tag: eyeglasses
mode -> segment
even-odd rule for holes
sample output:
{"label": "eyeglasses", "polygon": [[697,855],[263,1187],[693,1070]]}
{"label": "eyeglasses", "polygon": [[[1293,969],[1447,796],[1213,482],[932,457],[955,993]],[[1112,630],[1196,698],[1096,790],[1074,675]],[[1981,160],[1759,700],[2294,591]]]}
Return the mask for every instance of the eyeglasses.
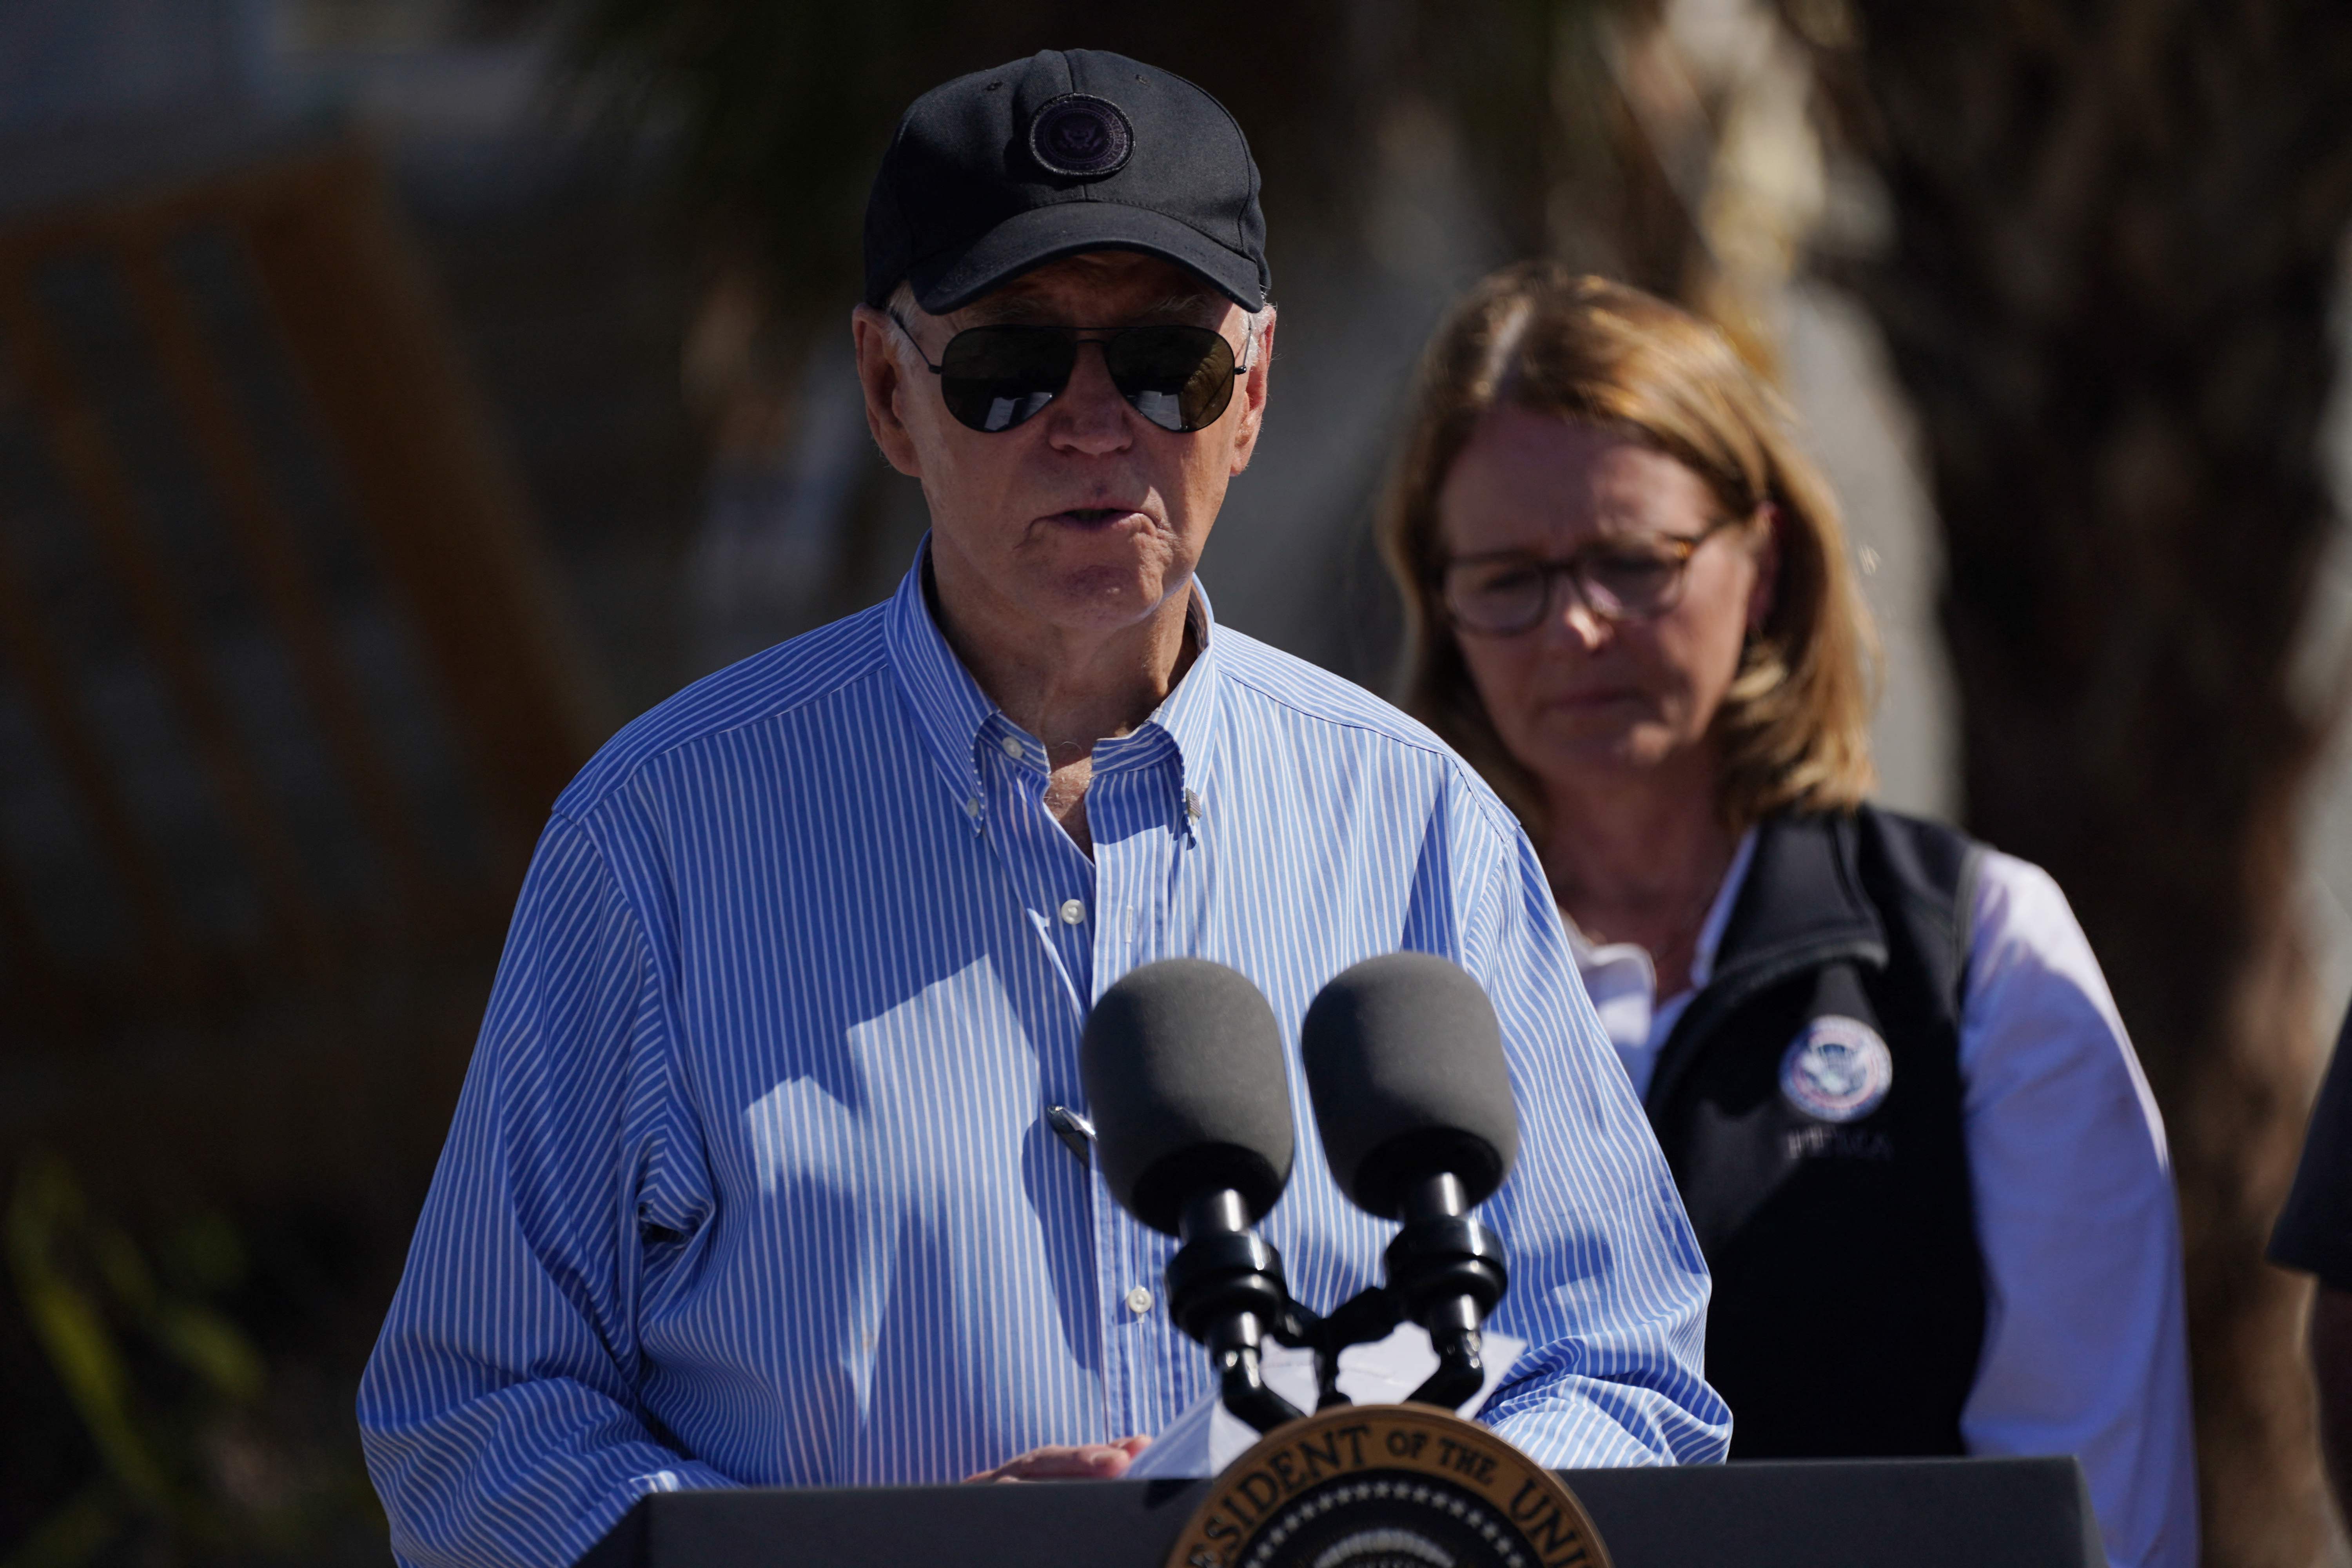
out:
{"label": "eyeglasses", "polygon": [[[1236,377],[1250,366],[1236,365],[1232,346],[1222,333],[1209,328],[1179,324],[1140,324],[1116,329],[1031,325],[989,325],[966,329],[949,340],[940,363],[923,362],[939,379],[945,405],[959,423],[983,434],[1008,430],[1033,417],[1064,392],[1075,370],[1081,342],[1099,342],[1108,372],[1119,395],[1150,424],[1173,433],[1195,432],[1215,422],[1228,406]],[[892,319],[921,353],[912,330],[893,311]]]}
{"label": "eyeglasses", "polygon": [[1596,542],[1553,561],[1519,552],[1499,552],[1451,558],[1442,568],[1439,595],[1447,617],[1456,630],[1501,637],[1526,633],[1551,616],[1562,582],[1597,618],[1609,621],[1646,619],[1667,612],[1679,601],[1690,559],[1705,540],[1740,519],[1717,519],[1696,536],[1660,535]]}

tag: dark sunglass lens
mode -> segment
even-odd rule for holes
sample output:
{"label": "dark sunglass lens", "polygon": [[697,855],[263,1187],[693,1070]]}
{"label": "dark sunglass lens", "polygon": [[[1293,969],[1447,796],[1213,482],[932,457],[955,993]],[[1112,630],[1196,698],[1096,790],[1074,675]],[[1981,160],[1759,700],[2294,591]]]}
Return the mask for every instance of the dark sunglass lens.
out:
{"label": "dark sunglass lens", "polygon": [[942,355],[940,379],[943,398],[952,416],[972,429],[992,433],[1012,428],[1035,415],[1066,388],[1074,367],[1076,345],[1067,333],[1013,327],[983,327],[968,330],[950,340]]}
{"label": "dark sunglass lens", "polygon": [[1216,421],[1230,402],[1234,377],[1234,350],[1222,334],[1205,328],[1174,325],[1129,327],[1115,335],[1105,346],[1107,368],[1116,386],[1129,404],[1152,423],[1172,432],[1196,431]]}

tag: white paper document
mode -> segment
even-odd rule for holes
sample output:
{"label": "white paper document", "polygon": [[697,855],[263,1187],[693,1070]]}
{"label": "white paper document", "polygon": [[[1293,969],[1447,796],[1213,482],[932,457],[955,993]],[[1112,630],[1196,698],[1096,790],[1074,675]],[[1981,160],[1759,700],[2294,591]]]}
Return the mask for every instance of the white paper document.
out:
{"label": "white paper document", "polygon": [[[1171,1422],[1125,1473],[1131,1479],[1213,1477],[1257,1441],[1260,1434],[1224,1408],[1213,1391]],[[1424,1329],[1406,1322],[1382,1341],[1345,1348],[1339,1356],[1338,1389],[1357,1405],[1402,1403],[1439,1364]],[[1262,1374],[1266,1384],[1303,1412],[1312,1414],[1318,1394],[1315,1362],[1310,1351],[1266,1343],[1262,1355]],[[1527,1346],[1523,1341],[1489,1331],[1481,1337],[1485,1379],[1477,1392],[1456,1409],[1465,1418],[1475,1415]]]}

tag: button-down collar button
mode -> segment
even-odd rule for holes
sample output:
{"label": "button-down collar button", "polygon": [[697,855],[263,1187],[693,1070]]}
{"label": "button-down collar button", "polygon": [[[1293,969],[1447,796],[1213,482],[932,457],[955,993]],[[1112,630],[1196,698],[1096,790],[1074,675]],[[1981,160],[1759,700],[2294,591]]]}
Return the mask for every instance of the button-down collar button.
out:
{"label": "button-down collar button", "polygon": [[977,820],[981,816],[982,811],[982,799],[978,795],[974,795],[964,801],[964,808],[969,816]]}
{"label": "button-down collar button", "polygon": [[1139,1284],[1135,1286],[1126,1294],[1125,1304],[1131,1314],[1139,1317],[1149,1312],[1152,1306],[1154,1298],[1151,1291],[1145,1286]]}
{"label": "button-down collar button", "polygon": [[1025,749],[1021,740],[1015,736],[1006,735],[1000,740],[1000,748],[1006,756],[1016,761],[1023,759],[1025,754]]}
{"label": "button-down collar button", "polygon": [[1064,901],[1059,910],[1060,918],[1065,923],[1074,926],[1082,924],[1087,917],[1086,908],[1082,900],[1075,899]]}
{"label": "button-down collar button", "polygon": [[1183,801],[1185,812],[1189,818],[1197,821],[1203,816],[1203,807],[1198,793],[1194,789],[1187,788],[1183,793]]}

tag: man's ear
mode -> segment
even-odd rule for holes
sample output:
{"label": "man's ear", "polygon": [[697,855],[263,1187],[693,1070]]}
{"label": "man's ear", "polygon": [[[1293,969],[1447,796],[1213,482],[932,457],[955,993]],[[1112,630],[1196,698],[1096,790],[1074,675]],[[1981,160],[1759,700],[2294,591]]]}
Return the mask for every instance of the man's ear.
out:
{"label": "man's ear", "polygon": [[886,314],[862,304],[854,309],[851,322],[856,363],[869,430],[887,460],[900,473],[918,479],[921,477],[919,451],[905,421],[905,399],[910,388],[894,339],[899,329]]}
{"label": "man's ear", "polygon": [[1247,468],[1262,428],[1267,395],[1277,313],[1269,304],[1262,331],[1258,332],[1250,368],[1241,378],[1236,396],[1242,406],[1234,437],[1231,474],[1239,475]]}

